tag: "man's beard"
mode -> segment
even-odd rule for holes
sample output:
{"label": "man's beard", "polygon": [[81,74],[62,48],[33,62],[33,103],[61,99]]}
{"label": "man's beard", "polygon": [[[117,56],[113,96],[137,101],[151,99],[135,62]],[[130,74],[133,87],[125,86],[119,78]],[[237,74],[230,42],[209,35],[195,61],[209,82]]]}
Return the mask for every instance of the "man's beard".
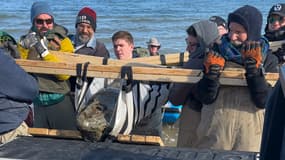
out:
{"label": "man's beard", "polygon": [[83,44],[88,43],[90,39],[91,39],[89,35],[83,34],[79,34],[78,38],[81,43]]}

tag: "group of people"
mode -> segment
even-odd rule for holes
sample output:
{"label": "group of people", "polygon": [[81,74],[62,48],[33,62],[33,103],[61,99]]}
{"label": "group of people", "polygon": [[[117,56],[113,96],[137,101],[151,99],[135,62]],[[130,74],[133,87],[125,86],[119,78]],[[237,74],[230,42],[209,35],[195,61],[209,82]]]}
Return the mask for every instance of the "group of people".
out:
{"label": "group of people", "polygon": [[[183,105],[179,128],[178,147],[208,148],[213,149],[248,151],[259,152],[263,128],[264,115],[266,108],[266,101],[272,87],[265,79],[265,72],[278,72],[278,68],[285,60],[285,42],[275,50],[271,49],[269,44],[272,42],[285,40],[285,4],[276,4],[270,9],[265,30],[265,35],[261,35],[262,29],[262,14],[257,8],[247,5],[240,7],[228,15],[227,22],[222,18],[218,16],[211,17],[207,20],[198,21],[187,28],[186,49],[189,53],[189,61],[182,67],[188,69],[203,69],[203,77],[196,83],[190,83],[186,84],[178,83],[173,84],[169,94],[169,101],[175,105]],[[75,78],[68,75],[54,75],[36,74],[30,75],[24,72],[9,56],[5,55],[7,50],[1,50],[0,61],[3,61],[2,73],[8,76],[2,77],[1,107],[0,116],[0,143],[4,143],[19,135],[27,135],[27,125],[35,127],[46,128],[77,130],[76,117],[73,94],[76,82]],[[97,18],[96,12],[88,7],[84,7],[78,12],[75,25],[76,31],[75,35],[70,35],[66,28],[56,23],[53,12],[46,2],[40,1],[33,3],[31,9],[31,21],[32,25],[28,33],[22,36],[17,44],[12,38],[13,43],[8,50],[15,52],[12,57],[17,58],[56,62],[62,61],[55,55],[50,54],[50,50],[110,58],[110,54],[105,45],[96,38]],[[111,36],[115,55],[120,60],[128,60],[134,58],[134,39],[129,31],[118,31]],[[161,110],[156,109],[135,128],[139,131],[135,134],[161,135]],[[222,86],[219,81],[222,70],[226,70],[231,68],[237,68],[244,69],[247,86],[242,87],[230,86]],[[149,56],[158,56],[161,45],[154,36],[147,43]],[[27,119],[31,116],[31,112],[34,117],[33,123],[28,123]],[[19,85],[18,80],[26,82]]]}
{"label": "group of people", "polygon": [[[210,22],[217,22],[217,17],[212,17],[207,21],[200,21],[191,25],[187,30],[188,37],[186,39],[187,49],[190,53],[189,61],[182,67],[189,69],[199,69],[203,70],[203,77],[197,83],[187,84],[175,83],[170,92],[169,99],[174,105],[184,105],[180,119],[178,145],[180,147],[206,148],[217,149],[259,152],[261,143],[263,128],[264,116],[266,108],[266,102],[272,90],[272,86],[265,80],[265,72],[278,72],[278,67],[284,63],[284,44],[277,47],[277,50],[272,50],[269,44],[284,40],[285,32],[285,4],[276,4],[270,9],[265,30],[265,35],[261,35],[262,29],[262,14],[258,9],[252,6],[246,5],[237,9],[228,15],[227,23],[228,33],[222,33],[220,29],[216,29],[217,26]],[[221,86],[219,81],[221,72],[232,68],[240,68],[245,69],[246,87],[234,86]]]}
{"label": "group of people", "polygon": [[[1,116],[1,126],[0,137],[1,143],[5,143],[19,135],[28,135],[27,127],[34,127],[58,129],[77,130],[76,117],[76,112],[74,106],[74,94],[76,82],[75,78],[68,75],[57,75],[35,74],[31,76],[14,63],[6,66],[15,65],[9,70],[16,71],[8,73],[11,74],[11,81],[8,75],[9,83],[5,83],[8,79],[3,79],[3,98],[9,105],[1,107]],[[1,57],[3,53],[5,64],[12,63],[12,60],[7,61],[7,58],[16,58],[54,62],[62,61],[54,54],[50,54],[50,50],[55,51],[59,51],[67,53],[75,53],[101,57],[110,58],[110,54],[105,45],[96,38],[95,34],[97,26],[97,16],[95,11],[89,7],[84,7],[78,12],[75,25],[76,31],[76,35],[71,35],[65,27],[56,23],[54,15],[48,3],[43,1],[33,2],[31,9],[31,16],[30,20],[32,25],[28,33],[20,37],[19,43],[6,32],[1,32]],[[130,59],[135,58],[133,54],[134,42],[132,35],[126,31],[118,31],[113,35],[112,39],[116,56],[120,60]],[[156,38],[151,38],[148,44],[150,50],[149,55],[158,55],[160,44]],[[16,80],[22,80],[26,82],[24,86],[18,87]],[[160,135],[161,128],[155,130],[152,126],[147,128],[154,130],[155,135]],[[2,68],[8,70],[2,73],[6,75],[9,69]],[[160,120],[160,117],[154,116],[156,119]],[[20,109],[14,113],[14,109]],[[8,101],[15,101],[14,104]],[[89,82],[93,81],[90,78]],[[13,75],[19,72],[19,74]]]}

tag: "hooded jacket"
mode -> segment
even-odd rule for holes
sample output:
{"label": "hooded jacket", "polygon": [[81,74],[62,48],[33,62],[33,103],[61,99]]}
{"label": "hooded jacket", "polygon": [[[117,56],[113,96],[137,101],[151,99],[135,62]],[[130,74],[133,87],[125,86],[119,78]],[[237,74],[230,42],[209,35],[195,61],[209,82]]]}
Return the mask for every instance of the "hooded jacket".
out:
{"label": "hooded jacket", "polygon": [[[195,30],[197,34],[197,38],[199,45],[195,52],[191,53],[189,60],[183,67],[183,68],[190,69],[203,69],[203,63],[206,50],[213,43],[219,38],[218,29],[217,31],[217,26],[215,23],[208,20],[202,20],[192,25]],[[189,96],[191,89],[193,86],[193,84],[189,84],[175,83],[173,87],[170,92],[169,99],[173,105],[184,105],[189,99],[192,104],[189,106],[191,107],[199,109],[201,107],[201,103],[190,100]]]}

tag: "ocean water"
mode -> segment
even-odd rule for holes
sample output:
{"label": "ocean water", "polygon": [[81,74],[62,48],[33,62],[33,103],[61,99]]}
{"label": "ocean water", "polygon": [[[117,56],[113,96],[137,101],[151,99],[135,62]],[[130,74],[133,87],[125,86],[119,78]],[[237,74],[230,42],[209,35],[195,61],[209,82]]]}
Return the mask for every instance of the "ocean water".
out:
{"label": "ocean water", "polygon": [[[160,52],[164,54],[180,52],[184,51],[186,46],[185,41],[186,34],[185,30],[193,23],[202,19],[208,19],[210,16],[217,15],[227,19],[227,15],[239,7],[247,4],[255,6],[262,12],[264,19],[264,25],[269,10],[273,4],[280,2],[281,1],[265,0],[241,0],[237,1],[231,0],[226,1],[214,0],[143,0],[83,0],[50,0],[49,2],[54,14],[56,23],[63,25],[68,29],[70,34],[74,34],[75,30],[75,20],[78,12],[83,6],[88,6],[97,11],[97,29],[96,34],[97,38],[104,42],[113,57],[113,49],[111,41],[112,34],[119,30],[128,30],[134,37],[136,46],[146,47],[146,42],[149,38],[154,36],[158,38],[162,45]],[[34,1],[30,0],[12,0],[1,3],[0,18],[0,30],[6,31],[12,35],[18,40],[20,36],[26,33],[29,29],[31,25],[30,14],[30,10],[31,6]]]}

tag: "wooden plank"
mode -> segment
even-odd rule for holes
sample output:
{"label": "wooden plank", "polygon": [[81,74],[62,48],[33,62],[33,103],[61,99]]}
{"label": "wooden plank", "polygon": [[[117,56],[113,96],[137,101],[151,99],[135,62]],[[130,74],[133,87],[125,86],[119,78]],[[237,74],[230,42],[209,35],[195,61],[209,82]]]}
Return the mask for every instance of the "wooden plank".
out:
{"label": "wooden plank", "polygon": [[126,143],[143,144],[150,144],[155,145],[164,146],[164,144],[160,137],[156,136],[151,136],[135,135],[118,135],[117,140],[122,143]]}
{"label": "wooden plank", "polygon": [[[144,67],[140,67],[132,66],[133,75],[133,79],[136,80],[154,81],[167,82],[193,83],[197,82],[201,78],[203,74],[201,70],[184,69],[176,68],[164,68]],[[75,76],[76,74],[76,64],[72,63],[54,62],[50,62],[30,60],[16,60],[16,63],[20,65],[24,69],[28,72],[34,73],[53,74],[65,74]],[[91,64],[88,68],[87,77],[93,77],[116,78],[120,78],[121,66],[105,65],[95,65]],[[222,85],[245,86],[246,84],[244,73],[244,70],[230,69],[222,72],[221,76],[220,81]],[[266,78],[273,86],[279,77],[278,73],[267,73]]]}
{"label": "wooden plank", "polygon": [[[82,63],[89,62],[96,65],[101,65],[103,62],[103,58],[101,57],[90,56],[81,54],[73,54],[65,52],[55,51],[49,51],[53,54],[54,54],[60,59],[64,62],[69,63]],[[111,65],[122,65],[127,64],[131,62],[135,62],[147,64],[161,64],[160,56],[150,56],[148,57],[142,57],[136,58],[129,60],[124,60],[108,59],[108,64]],[[177,65],[180,63],[180,53],[170,53],[168,54],[164,54],[163,56],[165,57],[166,65],[170,66]],[[185,63],[186,62],[188,61],[189,53],[187,52],[185,52],[183,58]]]}
{"label": "wooden plank", "polygon": [[[75,130],[62,130],[56,129],[38,128],[29,128],[28,131],[28,133],[34,136],[42,136],[59,138],[72,139],[83,139],[80,132]],[[143,144],[148,145],[157,145],[164,146],[164,144],[160,137],[156,136],[152,136],[134,135],[125,135],[119,134],[116,140],[121,143]]]}
{"label": "wooden plank", "polygon": [[47,136],[52,137],[65,138],[78,139],[82,139],[81,133],[79,131],[71,130],[61,130],[55,129],[39,128],[29,128],[28,131],[29,134],[36,136]]}

